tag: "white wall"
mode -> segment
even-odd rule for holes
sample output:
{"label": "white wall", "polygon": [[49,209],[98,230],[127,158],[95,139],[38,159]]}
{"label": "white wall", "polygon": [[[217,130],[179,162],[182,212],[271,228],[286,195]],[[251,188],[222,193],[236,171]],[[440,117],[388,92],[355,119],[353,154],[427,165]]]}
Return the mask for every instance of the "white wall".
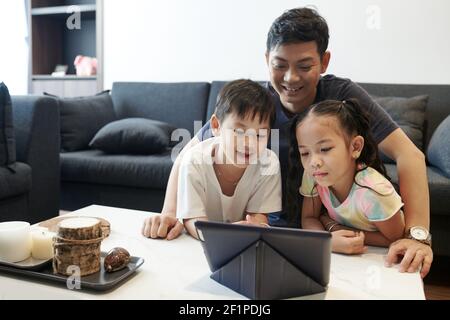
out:
{"label": "white wall", "polygon": [[105,87],[109,89],[114,81],[150,81],[165,82],[227,80],[243,77],[255,79],[268,79],[264,56],[266,36],[269,28],[274,19],[287,9],[310,4],[314,5],[327,20],[330,26],[332,61],[328,72],[363,82],[450,84],[450,0],[341,0],[337,1],[317,0],[302,1],[286,0],[133,0],[121,1],[105,0]]}
{"label": "white wall", "polygon": [[21,0],[0,0],[0,31],[1,35],[0,58],[0,82],[3,81],[8,87],[10,94],[27,94],[28,90],[28,47],[26,38],[28,34],[26,22],[25,1]]}

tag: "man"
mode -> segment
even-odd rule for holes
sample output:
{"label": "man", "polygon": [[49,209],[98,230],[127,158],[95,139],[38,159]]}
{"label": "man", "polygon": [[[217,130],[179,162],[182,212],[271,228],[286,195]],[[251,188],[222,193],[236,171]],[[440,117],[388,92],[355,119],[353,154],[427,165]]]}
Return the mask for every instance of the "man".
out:
{"label": "man", "polygon": [[[379,105],[375,103],[363,89],[348,79],[339,78],[331,75],[320,76],[326,72],[331,56],[327,50],[329,37],[327,22],[317,12],[309,8],[298,8],[289,10],[279,17],[272,25],[268,35],[266,57],[271,82],[267,85],[274,98],[277,109],[277,118],[274,129],[280,129],[279,148],[283,182],[283,188],[286,180],[289,138],[286,130],[293,115],[302,112],[314,103],[328,99],[341,100],[356,98],[366,107],[371,117],[372,132],[381,152],[396,161],[400,185],[400,193],[405,204],[404,209],[406,229],[405,239],[401,239],[391,245],[386,261],[387,266],[397,262],[398,256],[403,256],[400,266],[400,272],[414,272],[422,265],[421,276],[425,277],[431,266],[433,255],[429,240],[416,237],[417,232],[409,232],[418,229],[429,234],[429,195],[424,154],[415,146]],[[142,232],[146,237],[174,239],[182,232],[183,226],[176,218],[176,203],[178,172],[181,154],[175,162],[169,178],[165,201],[161,216],[152,217],[145,221]],[[204,133],[210,128],[208,123],[200,132],[185,148],[189,148],[205,138]],[[271,225],[286,225],[285,214],[272,215]],[[301,201],[301,199],[285,199],[285,193],[283,189],[283,209],[286,201]],[[324,215],[321,220],[326,226],[328,217]],[[300,213],[293,223],[299,226]],[[335,226],[332,230],[338,230],[340,226]]]}

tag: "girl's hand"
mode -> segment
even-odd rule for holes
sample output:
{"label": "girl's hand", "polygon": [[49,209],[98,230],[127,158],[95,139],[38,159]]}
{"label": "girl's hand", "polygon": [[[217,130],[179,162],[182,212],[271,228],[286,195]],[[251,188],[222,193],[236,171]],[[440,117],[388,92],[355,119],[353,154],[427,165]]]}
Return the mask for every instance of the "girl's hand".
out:
{"label": "girl's hand", "polygon": [[364,233],[360,231],[358,232],[347,230],[339,230],[332,233],[332,251],[337,253],[352,254],[361,254],[366,252],[367,248],[364,244],[364,237],[365,239]]}

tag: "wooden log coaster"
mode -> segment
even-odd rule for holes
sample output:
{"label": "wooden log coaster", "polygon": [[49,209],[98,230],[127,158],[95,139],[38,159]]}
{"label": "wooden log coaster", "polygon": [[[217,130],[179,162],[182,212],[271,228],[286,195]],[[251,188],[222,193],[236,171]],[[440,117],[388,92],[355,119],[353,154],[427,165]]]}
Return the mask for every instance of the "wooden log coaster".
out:
{"label": "wooden log coaster", "polygon": [[[58,231],[58,226],[60,222],[67,219],[77,218],[80,216],[59,216],[42,222],[38,224],[40,225],[38,226],[48,228],[49,231],[57,233]],[[110,233],[111,227],[110,223],[105,219],[97,217],[93,217],[96,219],[100,220],[102,229],[102,234],[104,238],[108,237]]]}
{"label": "wooden log coaster", "polygon": [[80,270],[80,276],[84,276],[95,273],[100,271],[100,246],[103,239],[100,219],[92,218],[79,217],[62,220],[58,226],[58,232],[54,239],[54,249],[53,272],[68,276],[72,275],[72,271],[69,267],[77,266]]}

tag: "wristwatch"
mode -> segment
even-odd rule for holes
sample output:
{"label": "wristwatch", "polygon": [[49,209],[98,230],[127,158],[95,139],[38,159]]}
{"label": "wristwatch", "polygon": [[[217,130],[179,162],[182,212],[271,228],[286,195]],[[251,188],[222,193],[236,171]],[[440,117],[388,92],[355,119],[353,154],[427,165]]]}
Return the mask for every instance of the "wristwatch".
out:
{"label": "wristwatch", "polygon": [[407,238],[415,240],[430,246],[431,248],[431,233],[425,228],[421,226],[415,226],[410,228],[408,233],[407,234]]}

